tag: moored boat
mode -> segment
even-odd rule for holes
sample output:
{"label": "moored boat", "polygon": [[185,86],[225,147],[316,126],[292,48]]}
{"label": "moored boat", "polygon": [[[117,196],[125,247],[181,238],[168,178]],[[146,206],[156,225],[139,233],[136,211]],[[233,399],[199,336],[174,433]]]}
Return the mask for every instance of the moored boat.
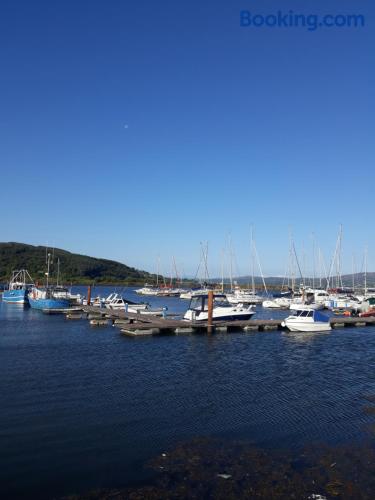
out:
{"label": "moored boat", "polygon": [[[235,306],[230,304],[227,300],[224,294],[214,294],[213,313],[213,321],[220,321],[249,320],[255,313],[252,305],[244,306],[242,303]],[[208,293],[204,295],[200,295],[192,298],[189,307],[184,316],[184,320],[197,321],[208,321]]]}
{"label": "moored boat", "polygon": [[41,288],[34,286],[29,293],[28,298],[30,306],[35,309],[45,310],[52,309],[68,309],[71,305],[68,295],[64,299],[59,292],[59,296],[55,296],[53,287],[47,287]]}
{"label": "moored boat", "polygon": [[126,299],[119,294],[115,293],[111,293],[105,300],[105,306],[107,309],[118,310],[125,310],[128,312],[133,312],[135,313],[146,310],[150,307],[145,303],[136,303]]}
{"label": "moored boat", "polygon": [[318,311],[313,309],[307,310],[300,310],[296,311],[293,315],[289,316],[282,322],[282,326],[287,327],[290,331],[295,332],[317,332],[330,331],[331,329],[329,318]]}
{"label": "moored boat", "polygon": [[71,302],[68,289],[58,285],[58,279],[56,285],[49,285],[49,281],[51,258],[51,254],[48,252],[46,279],[46,287],[41,287],[34,285],[31,289],[28,297],[30,306],[34,309],[45,310],[52,310],[67,309],[71,307]]}
{"label": "moored boat", "polygon": [[256,294],[253,290],[242,289],[239,287],[235,287],[232,293],[226,294],[228,301],[232,304],[250,304],[254,305],[263,303],[264,298]]}
{"label": "moored boat", "polygon": [[32,279],[27,270],[23,269],[17,271],[13,271],[8,287],[4,290],[2,298],[3,302],[11,303],[24,304],[28,304],[28,294],[31,288],[34,284]]}
{"label": "moored boat", "polygon": [[134,290],[136,294],[151,296],[156,296],[160,292],[160,288],[159,287],[154,285],[150,285],[146,283],[145,286],[139,289]]}

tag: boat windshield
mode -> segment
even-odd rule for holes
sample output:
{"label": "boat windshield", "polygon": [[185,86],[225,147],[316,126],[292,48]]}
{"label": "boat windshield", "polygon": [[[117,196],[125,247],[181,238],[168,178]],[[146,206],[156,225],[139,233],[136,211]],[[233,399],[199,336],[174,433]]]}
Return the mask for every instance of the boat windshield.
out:
{"label": "boat windshield", "polygon": [[[201,296],[193,296],[191,300],[189,309],[195,310],[198,311],[207,311],[208,309],[208,297],[203,295],[199,295]],[[230,303],[228,301],[224,295],[217,295],[219,296],[214,296],[214,307],[231,307]]]}
{"label": "boat windshield", "polygon": [[310,310],[303,310],[301,311],[295,311],[295,314],[293,315],[300,317],[313,317],[314,313],[314,311]]}
{"label": "boat windshield", "polygon": [[226,298],[227,297],[215,297],[214,300],[214,307],[232,307]]}

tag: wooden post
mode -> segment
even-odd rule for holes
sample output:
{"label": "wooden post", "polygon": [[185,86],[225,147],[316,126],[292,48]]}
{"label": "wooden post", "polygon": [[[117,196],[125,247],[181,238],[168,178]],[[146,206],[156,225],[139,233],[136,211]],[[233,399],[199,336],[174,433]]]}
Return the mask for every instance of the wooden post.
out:
{"label": "wooden post", "polygon": [[91,285],[88,286],[87,295],[87,305],[90,306],[91,304]]}
{"label": "wooden post", "polygon": [[208,320],[207,333],[210,334],[212,333],[213,315],[213,290],[209,290],[208,293]]}

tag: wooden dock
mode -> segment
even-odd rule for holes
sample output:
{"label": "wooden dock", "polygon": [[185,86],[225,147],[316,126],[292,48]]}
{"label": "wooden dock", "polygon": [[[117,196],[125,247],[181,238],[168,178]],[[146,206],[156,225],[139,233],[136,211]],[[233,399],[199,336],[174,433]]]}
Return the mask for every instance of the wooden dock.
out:
{"label": "wooden dock", "polygon": [[[126,312],[121,310],[113,310],[89,306],[84,306],[82,310],[92,322],[92,324],[102,325],[111,323],[120,328],[123,334],[131,336],[141,336],[167,334],[205,333],[211,329],[207,322],[194,322],[177,319],[165,318],[148,314]],[[212,331],[221,332],[258,331],[287,330],[282,325],[283,319],[274,320],[272,319],[252,319],[244,321],[215,321],[212,327]],[[332,328],[355,327],[375,325],[375,317],[342,317],[337,316],[329,318]]]}

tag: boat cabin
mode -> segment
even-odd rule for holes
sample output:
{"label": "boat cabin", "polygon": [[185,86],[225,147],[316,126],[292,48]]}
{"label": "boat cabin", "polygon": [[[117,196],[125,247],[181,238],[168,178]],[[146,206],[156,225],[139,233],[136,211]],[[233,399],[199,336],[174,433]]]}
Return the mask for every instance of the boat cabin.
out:
{"label": "boat cabin", "polygon": [[[208,311],[208,294],[203,294],[201,295],[193,296],[190,301],[189,309],[197,312],[198,313],[205,311]],[[215,294],[213,299],[214,303],[214,307],[231,307],[231,306],[227,299],[225,294]]]}

